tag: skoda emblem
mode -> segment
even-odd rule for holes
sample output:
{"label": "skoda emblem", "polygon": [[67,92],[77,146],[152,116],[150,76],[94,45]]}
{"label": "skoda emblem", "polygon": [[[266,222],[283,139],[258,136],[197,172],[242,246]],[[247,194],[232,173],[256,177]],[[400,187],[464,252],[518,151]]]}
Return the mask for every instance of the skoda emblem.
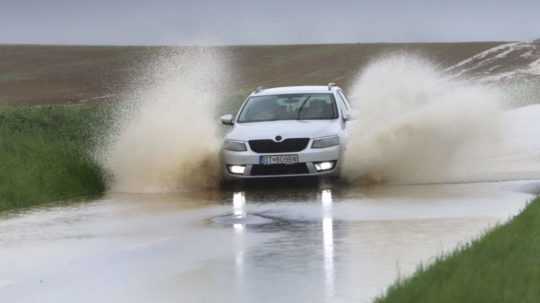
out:
{"label": "skoda emblem", "polygon": [[275,137],[275,141],[278,142],[279,142],[283,139],[282,136],[278,135]]}

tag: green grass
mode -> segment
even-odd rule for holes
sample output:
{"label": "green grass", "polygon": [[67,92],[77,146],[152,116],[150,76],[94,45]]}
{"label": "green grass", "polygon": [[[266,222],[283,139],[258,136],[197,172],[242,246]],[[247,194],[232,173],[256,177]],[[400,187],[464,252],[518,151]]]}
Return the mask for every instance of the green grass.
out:
{"label": "green grass", "polygon": [[399,281],[391,287],[383,297],[376,299],[377,303],[407,302],[462,303],[469,302],[482,303],[511,302],[529,303],[540,302],[540,197],[527,207],[523,212],[508,223],[497,227],[479,239],[459,249],[450,255],[442,257],[431,265],[426,267],[421,267],[412,277]]}
{"label": "green grass", "polygon": [[40,106],[0,107],[0,211],[31,206],[42,203],[65,200],[77,200],[98,195],[105,191],[105,183],[103,171],[92,157],[91,152],[95,140],[95,131],[101,127],[103,119],[103,108],[95,105],[81,106],[77,105],[67,106]]}

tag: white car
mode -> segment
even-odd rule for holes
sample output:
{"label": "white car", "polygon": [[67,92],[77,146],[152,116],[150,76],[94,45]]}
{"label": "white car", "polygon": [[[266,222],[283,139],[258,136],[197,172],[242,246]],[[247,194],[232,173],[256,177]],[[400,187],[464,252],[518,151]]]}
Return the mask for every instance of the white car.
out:
{"label": "white car", "polygon": [[327,86],[295,86],[264,89],[260,88],[249,95],[242,105],[236,116],[228,114],[221,117],[221,122],[232,127],[223,140],[222,152],[225,179],[247,178],[314,176],[337,176],[346,140],[346,128],[350,115],[350,104],[340,88],[331,83]]}

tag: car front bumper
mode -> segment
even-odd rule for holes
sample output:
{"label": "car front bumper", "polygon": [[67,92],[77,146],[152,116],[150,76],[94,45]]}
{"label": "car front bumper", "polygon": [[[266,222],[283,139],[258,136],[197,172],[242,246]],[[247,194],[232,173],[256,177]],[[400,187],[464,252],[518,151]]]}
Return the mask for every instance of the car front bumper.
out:
{"label": "car front bumper", "polygon": [[[334,176],[338,174],[340,165],[341,151],[340,145],[331,147],[318,149],[307,148],[301,152],[283,153],[274,153],[268,154],[260,153],[256,153],[250,150],[243,152],[237,152],[222,150],[222,159],[224,172],[224,176],[228,179],[265,178],[293,177],[310,176]],[[260,164],[260,157],[267,155],[290,155],[292,154],[298,155],[298,163],[289,167],[298,166],[303,168],[298,170],[294,169],[287,171],[287,165],[281,165],[284,171],[276,170],[272,171],[272,165],[265,166]],[[315,164],[319,162],[333,162],[334,165],[332,169],[321,171],[316,171]],[[245,166],[245,170],[243,174],[232,174],[228,168],[232,165],[238,165]]]}

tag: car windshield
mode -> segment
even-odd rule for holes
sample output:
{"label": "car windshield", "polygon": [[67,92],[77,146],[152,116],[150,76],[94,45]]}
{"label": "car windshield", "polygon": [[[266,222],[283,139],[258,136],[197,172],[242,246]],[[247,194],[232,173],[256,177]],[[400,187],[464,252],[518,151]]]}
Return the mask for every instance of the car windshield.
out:
{"label": "car windshield", "polygon": [[308,120],[335,119],[338,117],[337,110],[334,98],[332,94],[322,93],[317,94],[286,94],[258,96],[250,97],[244,107],[239,117],[238,122],[255,122],[285,120]]}

